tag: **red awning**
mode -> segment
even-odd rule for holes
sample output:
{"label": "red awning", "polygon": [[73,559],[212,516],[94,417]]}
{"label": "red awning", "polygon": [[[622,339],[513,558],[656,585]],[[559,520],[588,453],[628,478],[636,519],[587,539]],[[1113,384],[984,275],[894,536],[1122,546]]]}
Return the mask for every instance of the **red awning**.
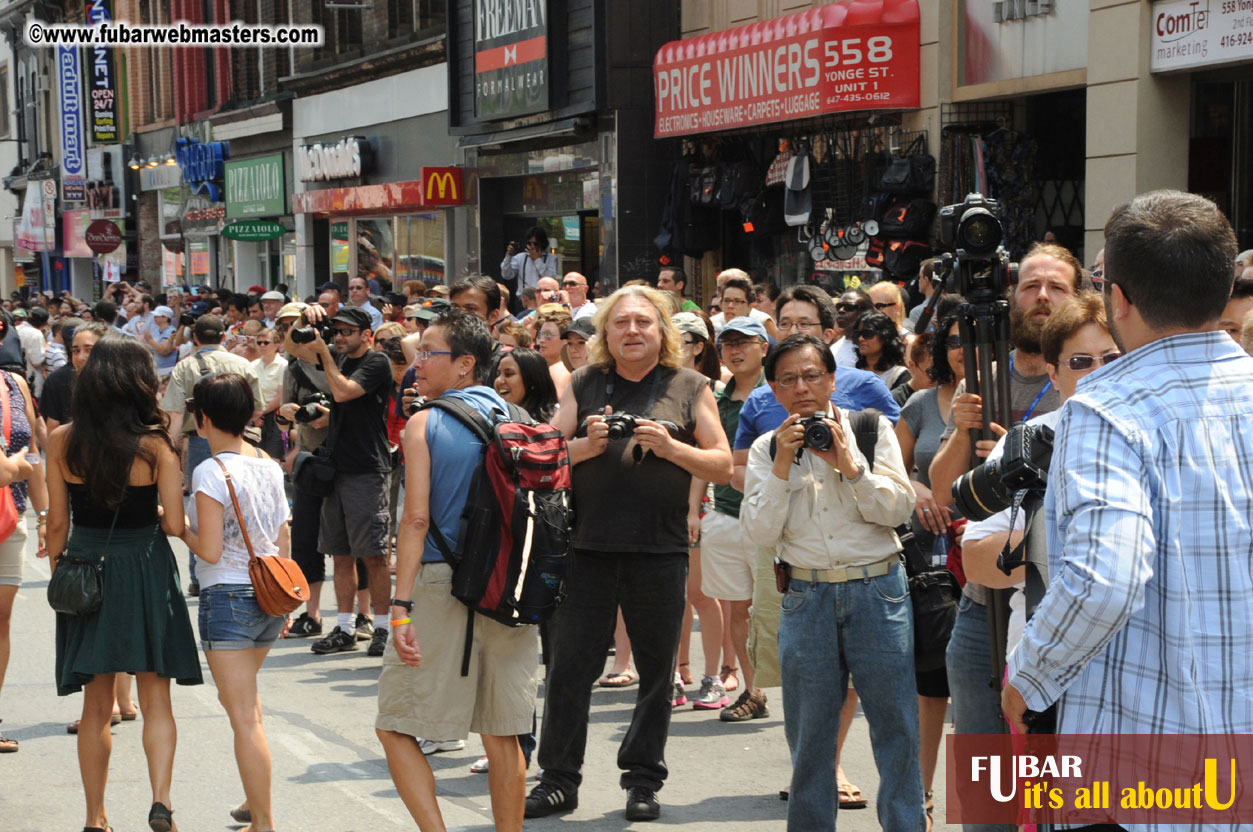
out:
{"label": "red awning", "polygon": [[919,106],[919,9],[916,0],[844,0],[818,8],[663,45],[654,60],[655,134],[658,138],[716,131],[790,120],[843,111],[915,108]]}
{"label": "red awning", "polygon": [[342,188],[337,188],[309,191],[293,195],[293,214],[313,214],[324,217],[394,213],[460,205],[464,202],[464,188],[461,167],[421,167],[421,180]]}

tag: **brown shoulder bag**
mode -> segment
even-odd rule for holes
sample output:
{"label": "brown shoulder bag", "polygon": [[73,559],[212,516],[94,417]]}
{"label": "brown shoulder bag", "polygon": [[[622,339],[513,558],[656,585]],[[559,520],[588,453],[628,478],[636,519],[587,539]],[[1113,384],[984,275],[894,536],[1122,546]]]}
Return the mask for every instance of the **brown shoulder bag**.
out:
{"label": "brown shoulder bag", "polygon": [[250,539],[229,471],[221,460],[214,457],[223,471],[243,538],[250,557],[249,572],[259,607],[266,615],[281,616],[288,615],[309,600],[309,589],[307,581],[300,567],[293,559],[279,556],[256,556]]}

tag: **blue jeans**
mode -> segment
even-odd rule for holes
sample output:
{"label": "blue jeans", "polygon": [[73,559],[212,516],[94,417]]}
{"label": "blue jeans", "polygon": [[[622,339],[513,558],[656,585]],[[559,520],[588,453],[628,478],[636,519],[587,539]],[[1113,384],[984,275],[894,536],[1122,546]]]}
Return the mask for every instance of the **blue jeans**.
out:
{"label": "blue jeans", "polygon": [[[212,456],[208,441],[202,437],[193,434],[188,436],[186,454],[185,479],[187,489],[190,491],[192,476],[197,466]],[[195,554],[189,551],[189,579],[192,583],[197,582],[195,570]],[[194,500],[196,495],[192,494],[189,499]]]}
{"label": "blue jeans", "polygon": [[199,628],[203,650],[234,650],[271,647],[281,633],[286,616],[268,615],[259,608],[254,587],[250,584],[217,584],[202,588],[199,603]]}
{"label": "blue jeans", "polygon": [[[946,653],[947,670],[956,734],[1000,734],[1005,732],[1006,725],[1001,715],[999,690],[992,661],[987,608],[972,601],[963,594],[959,604],[958,612]],[[963,824],[963,832],[1013,832],[1013,825],[991,824]]]}
{"label": "blue jeans", "polygon": [[903,567],[897,564],[888,575],[834,584],[792,580],[782,602],[778,637],[786,736],[791,751],[793,770],[787,813],[788,829],[794,832],[834,832],[838,805],[835,772],[836,745],[843,702],[850,673],[854,676],[870,730],[872,748],[881,781],[876,802],[880,827],[891,832],[919,832],[925,828],[924,801],[920,764],[920,732],[914,682],[914,649],[912,608]]}

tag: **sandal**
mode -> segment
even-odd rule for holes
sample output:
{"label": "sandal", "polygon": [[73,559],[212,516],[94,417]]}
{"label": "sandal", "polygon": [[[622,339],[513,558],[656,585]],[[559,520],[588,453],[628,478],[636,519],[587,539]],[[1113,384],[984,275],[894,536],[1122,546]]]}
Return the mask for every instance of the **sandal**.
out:
{"label": "sandal", "polygon": [[148,824],[152,832],[170,832],[173,828],[172,810],[162,803],[158,802],[154,802],[151,807],[148,819]]}
{"label": "sandal", "polygon": [[[110,722],[110,726],[117,726],[126,718],[124,715],[115,713],[111,715]],[[68,725],[66,730],[68,734],[77,734],[81,720],[76,720]],[[136,718],[138,712],[128,718],[132,720]]]}
{"label": "sandal", "polygon": [[690,662],[680,662],[677,667],[677,671],[684,685],[691,685],[693,682],[693,678],[690,669]]}
{"label": "sandal", "polygon": [[250,824],[252,819],[250,809],[245,803],[239,806],[230,810],[229,814],[235,822]]}
{"label": "sandal", "polygon": [[19,749],[19,745],[18,741],[4,736],[3,734],[0,734],[0,753],[16,753]]}
{"label": "sandal", "polygon": [[838,784],[839,809],[843,810],[854,809],[861,809],[866,808],[867,802],[864,798],[859,788],[848,782]]}
{"label": "sandal", "polygon": [[778,791],[779,799],[783,801],[788,801],[790,794],[790,786],[789,786],[782,789]]}
{"label": "sandal", "polygon": [[617,673],[610,673],[598,680],[598,685],[602,687],[611,688],[621,688],[631,686],[638,682],[638,677],[634,671],[628,668],[625,671]]}
{"label": "sandal", "polygon": [[737,690],[739,686],[739,681],[737,676],[738,670],[738,666],[723,665],[719,675],[726,691],[731,692]]}
{"label": "sandal", "polygon": [[931,790],[924,794],[925,802],[925,811],[927,824],[926,827],[927,832],[931,832],[934,823],[933,816],[934,807],[933,800],[934,794]]}

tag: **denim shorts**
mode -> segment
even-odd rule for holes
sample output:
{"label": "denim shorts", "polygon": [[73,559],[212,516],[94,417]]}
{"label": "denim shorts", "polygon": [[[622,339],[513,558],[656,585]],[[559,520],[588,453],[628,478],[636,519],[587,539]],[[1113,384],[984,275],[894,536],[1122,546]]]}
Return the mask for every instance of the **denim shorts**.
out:
{"label": "denim shorts", "polygon": [[285,617],[266,615],[258,606],[255,591],[251,584],[235,585],[220,584],[202,588],[199,598],[199,629],[203,650],[235,650],[272,646],[282,631]]}

